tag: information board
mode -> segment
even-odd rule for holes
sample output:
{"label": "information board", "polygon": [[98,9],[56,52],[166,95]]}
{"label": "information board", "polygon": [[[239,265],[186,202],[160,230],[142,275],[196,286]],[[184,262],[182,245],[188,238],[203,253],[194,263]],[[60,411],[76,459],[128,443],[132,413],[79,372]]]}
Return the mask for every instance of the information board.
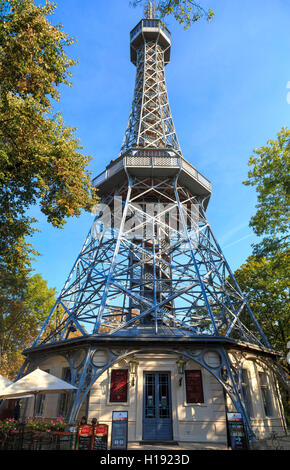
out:
{"label": "information board", "polygon": [[117,370],[112,370],[111,375],[111,383],[110,398],[110,402],[126,402],[127,400],[127,394],[128,374],[128,370],[126,369],[115,369]]}
{"label": "information board", "polygon": [[112,420],[112,426],[111,445],[111,449],[127,449],[128,431],[128,412],[121,411],[113,411]]}
{"label": "information board", "polygon": [[239,413],[227,413],[227,417],[228,427],[230,438],[231,448],[234,450],[247,450],[248,446],[242,415]]}
{"label": "information board", "polygon": [[105,424],[100,424],[95,427],[94,428],[93,435],[92,450],[107,450],[108,429],[108,426]]}
{"label": "information board", "polygon": [[82,425],[84,426],[79,426],[77,433],[77,441],[76,446],[77,450],[91,450],[92,444],[93,429],[91,425]]}
{"label": "information board", "polygon": [[201,371],[199,370],[187,370],[185,371],[186,395],[186,399],[187,403],[202,403],[204,402],[203,393],[202,380],[201,375]]}

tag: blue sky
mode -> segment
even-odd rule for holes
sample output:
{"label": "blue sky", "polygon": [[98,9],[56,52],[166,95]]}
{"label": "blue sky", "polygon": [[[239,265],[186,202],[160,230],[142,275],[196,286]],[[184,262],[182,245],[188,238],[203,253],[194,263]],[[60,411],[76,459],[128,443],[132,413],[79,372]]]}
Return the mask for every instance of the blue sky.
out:
{"label": "blue sky", "polygon": [[[206,0],[201,3],[215,12],[215,18],[209,25],[204,19],[186,31],[171,18],[167,22],[172,34],[171,63],[165,68],[170,104],[177,133],[184,156],[212,182],[213,193],[207,212],[209,221],[229,263],[233,270],[237,269],[251,253],[251,244],[257,239],[247,224],[255,211],[256,197],[255,189],[242,185],[247,176],[249,159],[254,149],[266,144],[267,140],[273,139],[283,126],[290,127],[290,105],[287,101],[287,85],[290,80],[290,41],[289,37],[290,5],[289,0]],[[135,68],[129,60],[129,32],[143,16],[142,8],[131,9],[128,0],[59,0],[56,12],[50,20],[54,23],[62,23],[66,32],[77,39],[77,43],[67,50],[68,55],[80,61],[73,69],[73,88],[61,87],[61,102],[55,104],[55,111],[60,111],[66,124],[77,128],[76,134],[83,146],[83,153],[92,155],[91,170],[93,176],[99,174],[112,159],[116,158],[120,149],[130,111],[135,79]],[[63,230],[50,227],[36,206],[31,212],[39,221],[37,228],[42,231],[34,235],[32,242],[41,255],[33,264],[36,273],[40,273],[50,286],[60,290],[78,254],[94,219],[89,213],[69,220]]]}

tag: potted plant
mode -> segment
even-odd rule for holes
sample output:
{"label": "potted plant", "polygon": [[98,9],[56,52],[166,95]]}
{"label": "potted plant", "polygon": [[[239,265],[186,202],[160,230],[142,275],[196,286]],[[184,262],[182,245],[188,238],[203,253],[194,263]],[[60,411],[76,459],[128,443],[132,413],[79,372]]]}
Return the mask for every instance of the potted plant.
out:
{"label": "potted plant", "polygon": [[50,421],[50,428],[52,431],[56,431],[61,432],[65,431],[66,427],[67,427],[67,423],[65,421],[63,417],[61,417],[51,420]]}
{"label": "potted plant", "polygon": [[1,420],[0,423],[0,436],[4,436],[9,434],[12,431],[16,431],[17,429],[17,421],[11,418],[6,418],[5,420]]}
{"label": "potted plant", "polygon": [[10,446],[11,444],[11,436],[15,433],[17,432],[17,428],[18,422],[15,420],[11,418],[7,418],[5,419],[0,421],[0,449],[5,449],[6,445],[10,442]]}

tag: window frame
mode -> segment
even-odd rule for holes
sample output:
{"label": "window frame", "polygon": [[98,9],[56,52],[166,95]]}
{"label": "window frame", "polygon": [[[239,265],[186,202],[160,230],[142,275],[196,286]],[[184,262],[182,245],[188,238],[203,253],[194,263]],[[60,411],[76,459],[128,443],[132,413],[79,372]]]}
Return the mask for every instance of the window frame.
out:
{"label": "window frame", "polygon": [[242,368],[241,373],[241,383],[242,391],[247,411],[250,419],[254,417],[253,403],[251,390],[249,369],[245,368]]}
{"label": "window frame", "polygon": [[[60,417],[60,416],[64,417],[67,415],[70,399],[70,393],[73,393],[68,391],[60,394],[58,402],[57,411],[57,416]],[[62,380],[71,383],[71,370],[69,366],[67,366],[62,368]],[[62,414],[61,411],[65,411]]]}
{"label": "window frame", "polygon": [[274,417],[274,405],[271,393],[271,389],[267,372],[263,371],[259,371],[258,373],[259,381],[259,386],[261,398],[261,401],[264,412],[265,417],[270,418]]}
{"label": "window frame", "polygon": [[[35,411],[35,417],[43,417],[44,413],[44,409],[45,405],[46,394],[41,393],[36,396]],[[49,373],[50,373],[50,369],[45,369],[44,372]]]}

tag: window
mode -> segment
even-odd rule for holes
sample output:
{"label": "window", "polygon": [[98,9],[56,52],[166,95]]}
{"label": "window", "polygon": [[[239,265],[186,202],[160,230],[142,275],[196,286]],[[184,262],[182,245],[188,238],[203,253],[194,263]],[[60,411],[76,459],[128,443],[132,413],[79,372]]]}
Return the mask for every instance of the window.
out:
{"label": "window", "polygon": [[[40,417],[43,416],[44,407],[45,397],[47,395],[43,394],[38,394],[36,398],[35,413],[35,415]],[[51,371],[48,369],[44,371],[48,373]]]}
{"label": "window", "polygon": [[202,384],[202,380],[201,371],[199,370],[186,370],[185,372],[186,394],[186,402],[189,403],[204,403],[203,389]]}
{"label": "window", "polygon": [[251,417],[253,417],[253,409],[251,395],[250,389],[250,385],[248,371],[247,369],[242,369],[242,389],[246,407],[248,414]]}
{"label": "window", "polygon": [[[65,416],[68,410],[69,401],[70,395],[67,391],[66,393],[62,393],[60,396],[58,408],[58,416]],[[70,367],[66,367],[62,369],[62,379],[67,382],[71,383],[71,376]]]}
{"label": "window", "polygon": [[112,370],[111,373],[111,379],[110,398],[110,402],[127,402],[127,392],[128,374],[128,370],[124,369],[119,369],[117,370]]}
{"label": "window", "polygon": [[43,415],[43,411],[44,405],[45,395],[41,394],[36,396],[36,404],[35,415],[39,417]]}
{"label": "window", "polygon": [[264,372],[259,372],[259,380],[262,399],[265,415],[268,417],[272,416],[273,412],[271,395],[268,382],[267,374]]}

